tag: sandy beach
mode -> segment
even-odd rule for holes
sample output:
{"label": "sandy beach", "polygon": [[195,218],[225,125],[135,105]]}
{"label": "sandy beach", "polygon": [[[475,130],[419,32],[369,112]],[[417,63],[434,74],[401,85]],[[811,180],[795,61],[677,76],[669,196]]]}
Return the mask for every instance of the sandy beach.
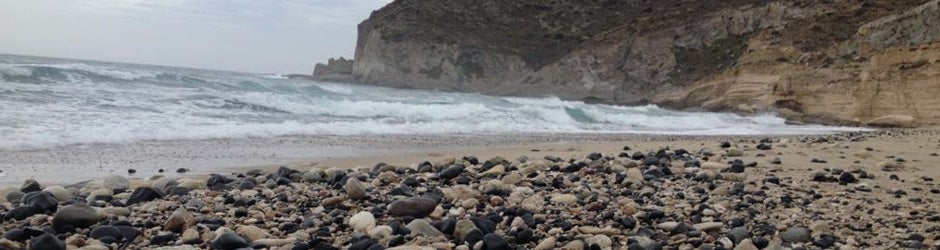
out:
{"label": "sandy beach", "polygon": [[[20,235],[51,226],[59,238],[34,237],[30,245],[63,244],[75,248],[108,247],[186,249],[244,246],[274,249],[372,249],[373,245],[393,249],[588,249],[689,249],[693,248],[758,249],[883,249],[940,247],[940,215],[938,209],[940,166],[940,134],[935,128],[801,136],[724,136],[702,137],[593,134],[540,135],[367,136],[355,137],[293,137],[167,142],[144,142],[127,145],[86,145],[44,150],[4,152],[5,187],[0,195],[5,212],[3,247],[14,249],[26,247]],[[43,197],[70,204],[55,210],[41,211]],[[94,214],[91,222],[77,219],[83,212]],[[100,167],[83,166],[92,161],[100,162]],[[29,166],[29,171],[17,170],[15,166]],[[87,201],[90,205],[76,204],[70,200]],[[34,177],[39,181],[25,181],[24,176]],[[190,171],[176,173],[178,166]]]}
{"label": "sandy beach", "polygon": [[[659,141],[672,141],[675,147],[736,138],[727,136],[693,136],[613,134],[524,134],[408,135],[316,136],[291,136],[268,138],[253,138],[198,140],[147,141],[124,144],[86,144],[40,149],[14,150],[0,150],[4,157],[0,158],[0,185],[17,185],[30,178],[44,182],[64,185],[94,179],[113,174],[125,175],[132,179],[147,179],[155,175],[186,176],[241,170],[272,168],[283,165],[292,166],[318,166],[351,168],[374,165],[381,162],[403,166],[408,166],[424,160],[438,160],[453,156],[478,154],[482,157],[514,157],[525,155],[540,157],[556,151],[589,152],[614,152],[629,143],[640,143],[651,146],[659,146]],[[188,170],[182,175],[177,175],[180,168]],[[135,174],[127,175],[129,169],[136,170]],[[64,170],[70,171],[68,175],[59,174]]]}

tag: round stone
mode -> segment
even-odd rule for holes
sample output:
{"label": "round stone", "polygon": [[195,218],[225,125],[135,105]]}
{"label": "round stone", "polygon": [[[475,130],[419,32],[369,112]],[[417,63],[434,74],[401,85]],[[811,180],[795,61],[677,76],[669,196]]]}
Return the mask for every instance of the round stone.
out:
{"label": "round stone", "polygon": [[47,233],[42,235],[31,240],[30,239],[29,250],[65,250],[66,246],[64,242],[52,234]]}
{"label": "round stone", "polygon": [[410,216],[418,218],[426,217],[432,213],[437,206],[437,201],[426,197],[411,197],[405,199],[396,201],[389,204],[388,209],[389,214],[396,216]]}
{"label": "round stone", "polygon": [[63,207],[57,211],[53,218],[52,225],[58,231],[68,231],[69,228],[87,228],[95,224],[99,221],[99,216],[95,210],[87,205],[83,204],[72,204]]}
{"label": "round stone", "polygon": [[779,234],[780,239],[784,242],[794,243],[799,242],[807,242],[811,241],[811,236],[810,232],[807,228],[799,227],[792,227]]}
{"label": "round stone", "polygon": [[350,227],[359,232],[367,232],[371,229],[375,227],[376,223],[376,220],[373,214],[369,212],[364,211],[356,214],[350,218],[348,223]]}
{"label": "round stone", "polygon": [[348,197],[355,200],[361,200],[366,199],[369,197],[367,193],[366,189],[362,183],[358,179],[354,178],[349,178],[346,183],[344,187]]}
{"label": "round stone", "polygon": [[227,232],[220,235],[211,245],[212,249],[232,250],[244,248],[248,248],[249,246],[248,242],[243,238],[232,232]]}

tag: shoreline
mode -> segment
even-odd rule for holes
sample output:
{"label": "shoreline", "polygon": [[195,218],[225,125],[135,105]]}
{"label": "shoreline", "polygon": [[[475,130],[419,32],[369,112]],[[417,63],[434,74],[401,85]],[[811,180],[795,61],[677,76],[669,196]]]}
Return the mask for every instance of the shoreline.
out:
{"label": "shoreline", "polygon": [[[145,179],[155,175],[175,176],[178,169],[186,169],[185,176],[196,174],[206,175],[210,173],[322,161],[336,158],[347,159],[344,163],[364,164],[359,158],[378,161],[367,165],[378,163],[382,157],[397,158],[401,155],[425,152],[452,153],[458,150],[476,150],[492,146],[507,147],[518,147],[530,144],[544,144],[589,142],[700,140],[722,138],[776,138],[789,137],[796,138],[801,135],[738,136],[734,135],[671,135],[612,133],[525,133],[517,134],[382,135],[342,136],[327,135],[319,136],[292,136],[190,140],[174,140],[142,141],[123,144],[80,144],[38,149],[0,150],[6,156],[0,159],[0,186],[18,185],[25,179],[36,179],[47,183],[70,184],[116,174],[134,178]],[[56,175],[62,168],[76,173],[68,176]],[[133,176],[126,173],[131,169],[137,172]]]}

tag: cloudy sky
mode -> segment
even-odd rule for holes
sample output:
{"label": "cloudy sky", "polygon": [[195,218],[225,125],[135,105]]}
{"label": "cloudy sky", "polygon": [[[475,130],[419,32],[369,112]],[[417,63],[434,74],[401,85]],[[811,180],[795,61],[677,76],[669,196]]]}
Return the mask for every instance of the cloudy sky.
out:
{"label": "cloudy sky", "polygon": [[356,25],[374,11],[392,0],[0,0],[0,53],[102,60],[240,71],[262,73],[310,73],[315,63],[336,56],[353,57],[356,38]]}

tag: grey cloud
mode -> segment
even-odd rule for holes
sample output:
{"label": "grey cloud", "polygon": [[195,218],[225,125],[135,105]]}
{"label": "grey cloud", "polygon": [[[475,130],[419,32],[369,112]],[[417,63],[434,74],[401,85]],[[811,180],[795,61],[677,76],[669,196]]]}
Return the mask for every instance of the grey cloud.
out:
{"label": "grey cloud", "polygon": [[314,63],[335,56],[351,57],[355,46],[356,24],[367,17],[372,10],[380,8],[391,0],[138,0],[32,0],[28,1],[0,0],[0,38],[0,53],[6,53],[119,61],[254,72],[305,73],[310,71]]}

